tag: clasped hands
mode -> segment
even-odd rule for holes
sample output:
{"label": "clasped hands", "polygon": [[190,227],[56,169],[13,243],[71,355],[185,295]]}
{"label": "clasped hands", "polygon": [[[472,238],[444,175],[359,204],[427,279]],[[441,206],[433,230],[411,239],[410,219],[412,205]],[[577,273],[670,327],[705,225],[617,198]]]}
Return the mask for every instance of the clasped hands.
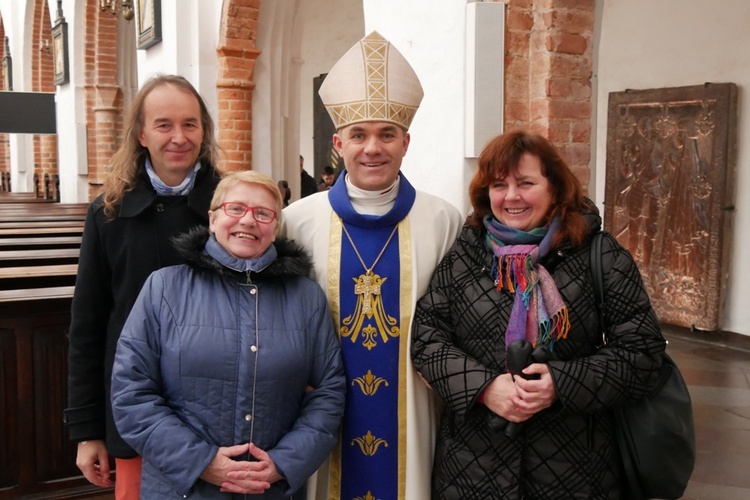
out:
{"label": "clasped hands", "polygon": [[[220,447],[216,455],[200,476],[204,481],[221,487],[221,492],[247,494],[261,494],[270,488],[271,484],[282,479],[268,453],[253,444],[249,443],[227,447]],[[249,453],[258,461],[238,461],[231,458]]]}
{"label": "clasped hands", "polygon": [[543,363],[533,363],[524,369],[523,373],[528,376],[533,376],[531,380],[519,376],[515,377],[508,373],[496,377],[487,387],[484,392],[484,404],[493,412],[511,422],[519,423],[527,420],[537,413],[551,406],[557,398],[548,366]]}

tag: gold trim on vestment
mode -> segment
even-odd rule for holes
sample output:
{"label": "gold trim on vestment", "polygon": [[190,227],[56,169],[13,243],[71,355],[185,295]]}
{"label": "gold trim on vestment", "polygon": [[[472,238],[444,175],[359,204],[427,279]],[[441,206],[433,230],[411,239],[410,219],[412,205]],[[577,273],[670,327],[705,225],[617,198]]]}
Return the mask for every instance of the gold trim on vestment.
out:
{"label": "gold trim on vestment", "polygon": [[340,262],[342,239],[342,222],[335,212],[332,211],[330,226],[329,243],[328,276],[328,296],[331,315],[338,330],[338,325],[340,325],[340,291],[339,287],[340,277]]}
{"label": "gold trim on vestment", "polygon": [[[407,457],[406,453],[407,439],[407,374],[412,365],[408,355],[409,350],[413,286],[413,262],[410,224],[408,216],[398,223],[399,260],[400,270],[400,288],[399,306],[401,330],[408,334],[398,336],[399,350],[398,417],[399,421],[398,450],[398,500],[406,500],[406,481]],[[338,330],[340,326],[340,262],[342,247],[342,219],[332,211],[329,238],[328,281],[328,294],[331,313]],[[333,448],[330,458],[329,485],[329,499],[338,499],[341,491],[341,434],[339,434],[339,444]]]}
{"label": "gold trim on vestment", "polygon": [[407,372],[411,367],[411,361],[408,356],[411,333],[410,329],[413,291],[413,281],[412,277],[413,259],[409,218],[408,216],[399,223],[400,288],[400,328],[406,334],[399,337],[400,346],[399,355],[399,405],[398,416],[400,424],[399,429],[399,468],[398,472],[399,490],[399,500],[405,500],[407,457]]}
{"label": "gold trim on vestment", "polygon": [[[333,210],[331,214],[329,240],[328,279],[328,295],[330,311],[337,331],[337,338],[340,321],[340,262],[342,246],[342,220]],[[330,456],[330,461],[328,482],[329,490],[329,499],[339,499],[341,489],[341,448],[342,430],[339,429],[338,445],[334,447]]]}

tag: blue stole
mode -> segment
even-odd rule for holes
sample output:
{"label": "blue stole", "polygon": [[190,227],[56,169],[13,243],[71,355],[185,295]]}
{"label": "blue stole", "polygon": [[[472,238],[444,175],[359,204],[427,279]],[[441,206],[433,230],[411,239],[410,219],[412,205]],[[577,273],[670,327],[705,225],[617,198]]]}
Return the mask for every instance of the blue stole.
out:
{"label": "blue stole", "polygon": [[[406,443],[406,374],[412,290],[411,242],[408,215],[416,196],[415,191],[402,174],[397,198],[392,209],[383,216],[362,215],[353,210],[342,175],[338,182],[327,192],[332,207],[329,264],[329,299],[341,342],[347,381],[346,405],[339,443],[332,453],[329,481],[329,497],[350,500],[374,498],[379,499],[402,499],[405,493]],[[392,233],[396,231],[372,271],[372,277],[365,278],[365,271],[341,225],[346,228],[366,266],[371,267]]]}

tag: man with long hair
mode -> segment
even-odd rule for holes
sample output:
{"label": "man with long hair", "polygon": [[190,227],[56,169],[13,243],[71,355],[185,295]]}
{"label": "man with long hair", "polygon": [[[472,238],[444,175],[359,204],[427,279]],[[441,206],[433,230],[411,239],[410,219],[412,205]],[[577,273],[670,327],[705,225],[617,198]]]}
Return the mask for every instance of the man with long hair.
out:
{"label": "man with long hair", "polygon": [[114,457],[117,475],[115,494],[117,499],[136,499],[139,495],[141,462],[135,451],[122,440],[114,424],[110,403],[110,381],[116,345],[122,328],[146,278],[158,268],[184,263],[171,244],[171,238],[196,226],[207,226],[209,205],[218,177],[215,167],[218,160],[218,146],[215,139],[213,121],[201,96],[185,78],[172,75],[160,75],[148,80],[131,104],[126,120],[123,142],[111,159],[102,194],[89,205],[82,241],[69,336],[69,403],[64,415],[71,440],[78,443],[76,464],[91,483],[104,487],[111,486],[110,457]]}

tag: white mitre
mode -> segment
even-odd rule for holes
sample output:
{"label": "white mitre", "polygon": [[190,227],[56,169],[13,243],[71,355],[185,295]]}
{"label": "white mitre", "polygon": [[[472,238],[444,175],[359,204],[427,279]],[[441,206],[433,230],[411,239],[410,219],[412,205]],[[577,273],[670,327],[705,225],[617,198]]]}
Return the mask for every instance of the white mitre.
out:
{"label": "white mitre", "polygon": [[319,94],[337,130],[355,123],[370,121],[380,121],[393,123],[404,129],[408,130],[424,94],[417,75],[401,53],[378,32],[374,31],[355,44],[331,69],[320,88]]}

